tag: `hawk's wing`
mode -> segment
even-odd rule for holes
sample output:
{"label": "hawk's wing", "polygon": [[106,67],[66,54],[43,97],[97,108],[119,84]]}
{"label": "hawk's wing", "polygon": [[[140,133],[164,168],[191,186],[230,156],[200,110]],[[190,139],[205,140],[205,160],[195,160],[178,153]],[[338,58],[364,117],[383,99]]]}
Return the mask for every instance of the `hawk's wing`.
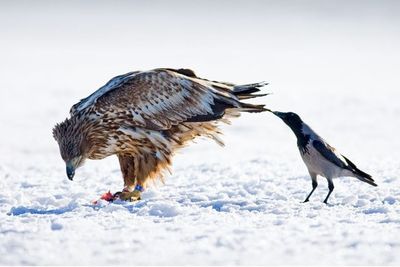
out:
{"label": "hawk's wing", "polygon": [[77,103],[72,106],[70,110],[70,115],[72,116],[87,108],[91,106],[96,102],[98,98],[110,91],[115,89],[119,87],[132,77],[136,75],[140,71],[136,71],[134,72],[129,72],[125,74],[119,75],[113,78],[109,81],[103,86],[87,97],[83,99],[82,99]]}
{"label": "hawk's wing", "polygon": [[128,125],[134,125],[156,130],[168,129],[173,125],[186,121],[203,121],[217,119],[222,117],[226,108],[241,107],[239,100],[234,94],[233,87],[226,84],[218,84],[214,82],[203,80],[166,69],[158,69],[150,71],[129,73],[115,77],[104,86],[91,95],[72,107],[71,111],[71,115],[75,114],[87,109],[97,114],[106,114],[110,118],[117,118],[125,120]]}

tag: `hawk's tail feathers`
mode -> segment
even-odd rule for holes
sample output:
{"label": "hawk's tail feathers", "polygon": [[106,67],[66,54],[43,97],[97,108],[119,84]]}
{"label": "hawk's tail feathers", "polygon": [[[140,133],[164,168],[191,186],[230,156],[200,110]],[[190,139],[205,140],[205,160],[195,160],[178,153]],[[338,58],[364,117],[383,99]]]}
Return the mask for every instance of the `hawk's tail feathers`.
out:
{"label": "hawk's tail feathers", "polygon": [[267,111],[272,111],[266,108],[265,109],[265,105],[257,105],[240,102],[241,107],[237,109],[241,112],[257,113]]}
{"label": "hawk's tail feathers", "polygon": [[249,84],[241,85],[237,85],[233,87],[233,94],[239,98],[241,100],[253,98],[260,97],[268,95],[268,93],[266,94],[252,94],[258,92],[259,92],[261,87],[268,85],[269,84],[265,82],[262,82],[258,83]]}
{"label": "hawk's tail feathers", "polygon": [[244,93],[249,94],[260,91],[260,89],[258,88],[265,86],[269,84],[265,82],[260,82],[258,83],[249,84],[241,85],[235,85],[233,89],[234,94],[239,94]]}
{"label": "hawk's tail feathers", "polygon": [[[235,96],[238,97],[239,100],[243,100],[248,99],[269,95],[268,93],[256,94],[253,93],[259,92],[261,87],[268,85],[269,84],[265,82],[262,82],[258,83],[249,84],[241,85],[235,85],[232,91]],[[239,111],[244,112],[249,112],[254,113],[266,111],[270,111],[269,109],[265,108],[265,105],[257,105],[240,102],[239,101],[240,105]]]}

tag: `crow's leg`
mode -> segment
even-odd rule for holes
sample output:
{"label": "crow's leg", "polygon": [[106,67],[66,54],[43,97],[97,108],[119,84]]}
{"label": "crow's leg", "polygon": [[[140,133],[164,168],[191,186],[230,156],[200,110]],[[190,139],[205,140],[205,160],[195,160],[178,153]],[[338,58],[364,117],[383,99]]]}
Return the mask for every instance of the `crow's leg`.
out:
{"label": "crow's leg", "polygon": [[312,180],[312,186],[313,188],[307,197],[304,201],[303,203],[308,202],[309,200],[309,199],[317,187],[318,186],[317,179],[317,175],[315,173],[311,173],[310,171],[310,175]]}
{"label": "crow's leg", "polygon": [[334,185],[332,181],[332,179],[328,178],[327,179],[328,181],[328,185],[329,191],[324,201],[325,204],[329,204],[327,202],[329,197],[330,197],[331,194],[334,189]]}

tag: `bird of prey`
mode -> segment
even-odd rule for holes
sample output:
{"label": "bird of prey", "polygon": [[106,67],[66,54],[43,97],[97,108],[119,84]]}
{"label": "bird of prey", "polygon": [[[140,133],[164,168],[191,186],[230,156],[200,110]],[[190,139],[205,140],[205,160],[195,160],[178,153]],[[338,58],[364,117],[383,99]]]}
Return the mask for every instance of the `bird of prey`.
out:
{"label": "bird of prey", "polygon": [[298,115],[292,112],[287,113],[274,111],[273,113],[284,121],[293,131],[297,138],[297,144],[302,158],[310,174],[312,182],[312,190],[307,197],[304,202],[308,202],[310,197],[318,185],[317,180],[317,175],[327,178],[329,191],[324,201],[325,204],[327,204],[328,199],[334,189],[334,185],[332,179],[334,178],[347,176],[348,177],[354,177],[373,186],[377,186],[371,176],[357,168],[356,165],[347,158],[339,153],[335,148],[331,146],[305,123],[301,119]]}
{"label": "bird of prey", "polygon": [[198,136],[208,137],[223,145],[218,136],[220,132],[218,125],[222,122],[229,123],[231,118],[240,116],[240,112],[257,112],[270,111],[262,105],[256,105],[242,102],[243,100],[267,95],[258,93],[266,83],[258,83],[242,85],[207,80],[197,77],[193,71],[188,69],[173,69],[161,68],[147,71],[136,71],[117,76],[112,79],[96,91],[73,106],[70,111],[70,117],[55,126],[53,130],[53,135],[59,146],[61,156],[66,164],[67,177],[72,181],[76,169],[82,165],[86,159],[101,159],[113,155],[118,157],[124,182],[124,189],[117,194],[120,199],[133,201],[140,199],[141,193],[150,179],[162,178],[164,171],[169,169],[172,157],[176,151]]}

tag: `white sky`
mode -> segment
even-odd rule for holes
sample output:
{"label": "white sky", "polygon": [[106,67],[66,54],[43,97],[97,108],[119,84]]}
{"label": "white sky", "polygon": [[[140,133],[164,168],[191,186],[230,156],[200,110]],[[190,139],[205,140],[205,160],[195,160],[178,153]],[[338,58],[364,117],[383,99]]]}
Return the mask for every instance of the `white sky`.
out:
{"label": "white sky", "polygon": [[[194,69],[197,74],[207,78],[238,83],[246,83],[265,80],[271,83],[268,89],[273,95],[260,101],[274,109],[296,111],[319,132],[334,144],[342,144],[354,154],[367,140],[377,153],[386,154],[389,148],[383,146],[399,128],[398,116],[400,112],[399,97],[400,39],[400,4],[396,1],[86,1],[1,1],[0,6],[0,76],[0,122],[10,138],[6,141],[1,141],[4,148],[27,147],[57,151],[57,147],[51,136],[52,125],[68,116],[69,107],[98,88],[113,76],[133,70],[161,67],[185,67]],[[288,132],[273,116],[246,116],[227,129],[225,140],[231,144],[235,142],[234,131],[245,130],[249,139],[264,137],[273,139]],[[400,148],[400,142],[393,139],[391,147]],[[341,127],[348,127],[346,133],[336,134]],[[249,150],[256,150],[259,146],[255,143],[250,145]],[[37,139],[49,141],[37,143]]]}

